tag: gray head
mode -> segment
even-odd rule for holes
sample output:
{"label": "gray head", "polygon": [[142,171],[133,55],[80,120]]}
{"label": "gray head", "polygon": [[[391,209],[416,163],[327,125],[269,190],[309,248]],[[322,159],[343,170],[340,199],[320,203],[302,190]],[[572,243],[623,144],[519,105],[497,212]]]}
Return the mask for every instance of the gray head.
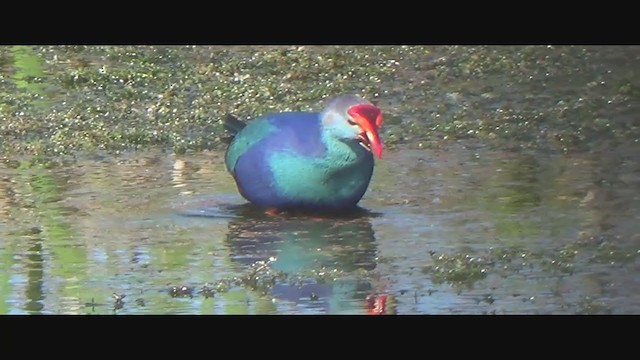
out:
{"label": "gray head", "polygon": [[382,143],[379,138],[379,127],[382,125],[383,119],[380,109],[368,101],[359,96],[349,94],[335,97],[329,100],[320,115],[323,127],[330,135],[340,139],[354,139],[360,141],[361,144],[379,158],[382,156]]}

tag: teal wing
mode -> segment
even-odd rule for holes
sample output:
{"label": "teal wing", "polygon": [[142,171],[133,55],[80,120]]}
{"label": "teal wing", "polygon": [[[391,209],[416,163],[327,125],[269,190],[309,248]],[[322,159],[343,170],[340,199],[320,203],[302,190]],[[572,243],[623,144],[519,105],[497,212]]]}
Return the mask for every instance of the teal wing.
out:
{"label": "teal wing", "polygon": [[[238,159],[260,141],[276,130],[276,128],[269,122],[267,118],[259,118],[250,122],[236,133],[234,138],[227,149],[225,157],[225,162],[227,170],[231,173],[233,173]],[[237,123],[233,124],[237,127]]]}

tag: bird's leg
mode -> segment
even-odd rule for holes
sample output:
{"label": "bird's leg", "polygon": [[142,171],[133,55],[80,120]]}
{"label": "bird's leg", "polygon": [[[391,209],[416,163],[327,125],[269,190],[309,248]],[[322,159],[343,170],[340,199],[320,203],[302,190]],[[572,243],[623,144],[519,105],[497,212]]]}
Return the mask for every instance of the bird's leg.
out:
{"label": "bird's leg", "polygon": [[279,214],[279,213],[278,209],[274,208],[268,208],[265,210],[265,214],[269,216],[278,216]]}

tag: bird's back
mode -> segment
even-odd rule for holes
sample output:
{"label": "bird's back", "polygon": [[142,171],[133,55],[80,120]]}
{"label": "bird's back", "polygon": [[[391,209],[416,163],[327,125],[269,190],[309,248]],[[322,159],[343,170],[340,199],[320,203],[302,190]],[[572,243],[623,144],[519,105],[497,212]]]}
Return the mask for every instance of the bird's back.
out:
{"label": "bird's back", "polygon": [[326,148],[322,141],[318,113],[306,112],[286,112],[266,116],[250,121],[243,128],[234,117],[225,121],[225,127],[233,133],[233,129],[239,129],[235,134],[233,139],[227,150],[225,158],[227,168],[232,174],[236,169],[237,162],[240,157],[257,157],[262,158],[266,154],[283,151],[288,151],[307,156],[322,156]]}

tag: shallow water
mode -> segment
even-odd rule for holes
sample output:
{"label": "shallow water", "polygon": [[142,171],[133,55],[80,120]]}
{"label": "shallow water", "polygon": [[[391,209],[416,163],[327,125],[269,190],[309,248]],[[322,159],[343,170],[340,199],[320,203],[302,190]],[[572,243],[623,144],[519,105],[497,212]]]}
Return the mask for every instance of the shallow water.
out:
{"label": "shallow water", "polygon": [[[240,48],[251,67],[230,61],[231,73],[210,71],[219,48],[159,49],[44,48],[37,51],[20,46],[0,53],[2,146],[38,152],[44,149],[92,149],[73,158],[53,158],[48,165],[29,165],[32,160],[3,153],[0,171],[0,314],[511,314],[640,313],[640,218],[640,141],[637,136],[639,47],[455,47],[403,48],[382,57],[381,69],[362,58],[328,55],[355,72],[332,69],[317,74],[309,69],[325,63],[299,50],[292,58],[309,62],[310,68],[301,68],[270,51],[256,57],[256,48]],[[274,106],[273,85],[297,74],[313,84],[276,94],[278,108],[296,104],[278,97],[314,90],[319,98],[343,88],[374,94],[385,113],[385,158],[376,164],[372,185],[360,204],[363,210],[349,218],[268,217],[245,204],[223,166],[223,152],[188,152],[185,156],[150,148],[149,143],[177,150],[192,142],[206,148],[215,142],[216,111],[253,114]],[[146,150],[109,156],[93,149],[119,149],[117,141]],[[267,67],[284,60],[285,70]],[[392,71],[384,67],[390,62],[400,66]],[[148,60],[136,59],[139,50]]]}
{"label": "shallow water", "polygon": [[389,150],[377,164],[371,187],[360,204],[364,211],[350,218],[268,217],[246,206],[225,169],[220,151],[178,155],[157,151],[127,153],[117,157],[93,155],[77,158],[56,166],[21,167],[5,163],[0,168],[0,314],[365,314],[375,312],[373,299],[387,299],[381,312],[393,314],[505,314],[640,313],[640,225],[640,153],[637,144],[624,145],[594,154],[567,154],[495,150],[470,143],[456,143],[437,150]]}

